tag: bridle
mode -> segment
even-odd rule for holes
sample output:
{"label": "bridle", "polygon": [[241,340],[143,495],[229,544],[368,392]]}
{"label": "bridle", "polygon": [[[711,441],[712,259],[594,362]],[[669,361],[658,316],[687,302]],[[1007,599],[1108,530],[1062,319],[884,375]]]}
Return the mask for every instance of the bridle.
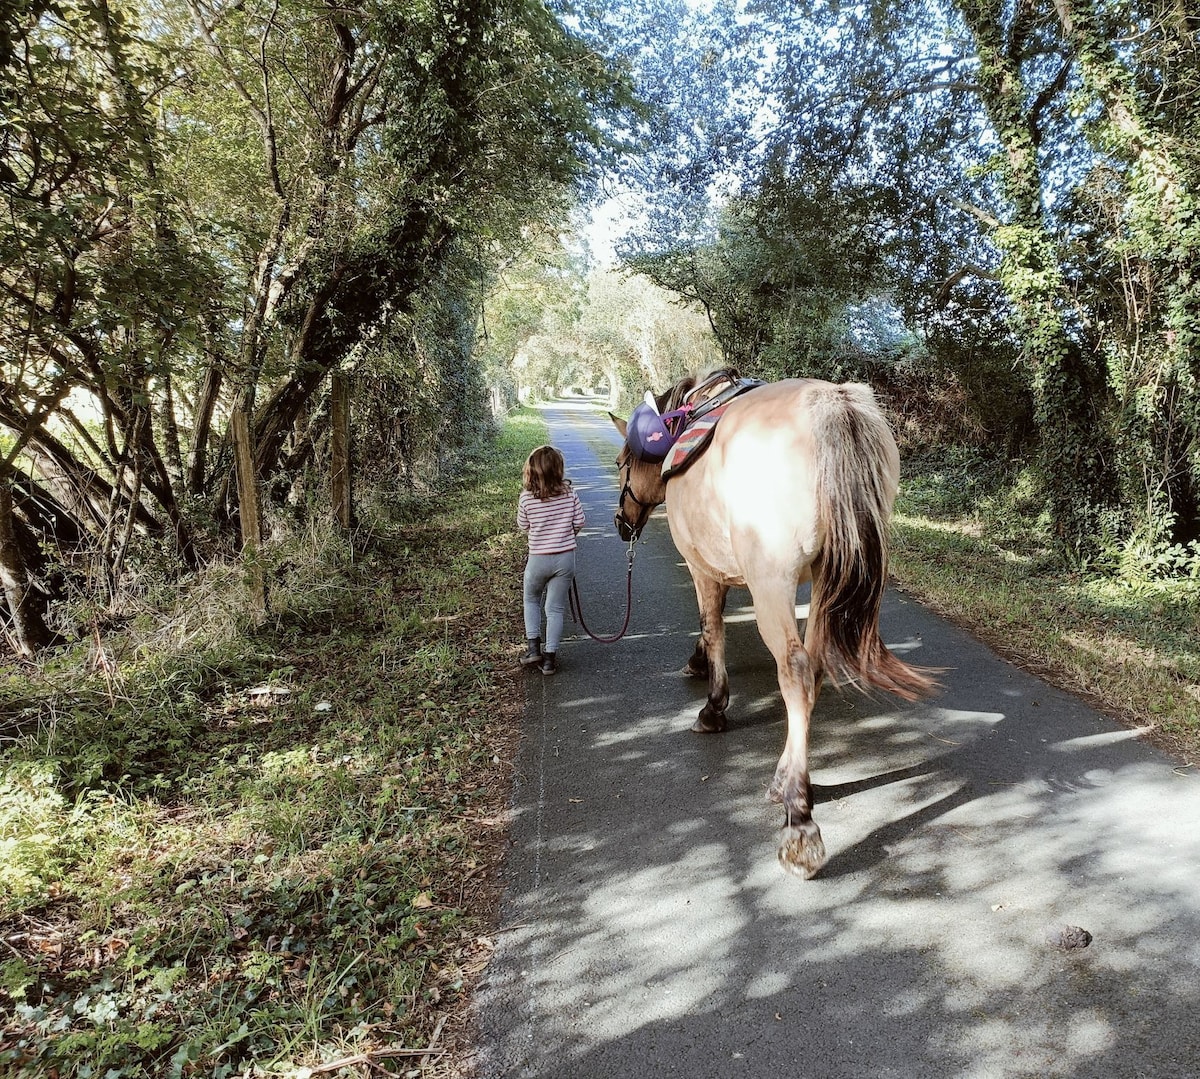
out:
{"label": "bridle", "polygon": [[[632,576],[635,546],[651,513],[659,503],[642,501],[632,490],[631,481],[633,464],[628,443],[617,461],[617,468],[623,471],[622,485],[614,518],[614,524],[620,536],[622,527],[628,530],[626,612],[621,629],[613,636],[598,636],[589,629],[584,621],[579,597],[577,581],[573,579],[569,595],[572,616],[592,639],[602,643],[612,643],[624,636],[630,622],[632,603]],[[713,373],[707,381],[689,391],[689,400],[685,407],[667,416],[679,416],[688,412],[698,415],[726,402],[730,398],[750,386],[744,385],[751,380],[740,380],[732,369]],[[730,382],[732,393],[725,392],[698,404],[693,403],[696,397],[719,381]],[[637,507],[639,523],[632,526],[625,517],[624,508],[627,497]]]}
{"label": "bridle", "polygon": [[[629,528],[631,535],[631,543],[636,542],[650,514],[658,503],[649,503],[639,499],[633,491],[630,483],[632,472],[632,466],[629,459],[617,465],[624,471],[624,480],[618,500],[617,512],[614,517],[614,525],[620,530],[622,522]],[[623,515],[623,509],[626,498],[630,499],[638,508],[641,523],[637,525],[630,525]]]}

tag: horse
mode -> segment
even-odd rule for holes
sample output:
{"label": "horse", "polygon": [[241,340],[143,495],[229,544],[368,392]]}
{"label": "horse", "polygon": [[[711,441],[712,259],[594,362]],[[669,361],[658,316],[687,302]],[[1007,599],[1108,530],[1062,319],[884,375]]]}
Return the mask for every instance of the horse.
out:
{"label": "horse", "polygon": [[[702,734],[725,731],[729,689],[725,660],[724,606],[731,586],[749,589],[760,634],[776,661],[779,688],[787,713],[787,738],[766,797],[784,808],[784,821],[778,843],[778,859],[786,871],[810,879],[826,861],[825,845],[813,816],[813,793],[807,763],[811,714],[824,677],[865,688],[873,686],[910,701],[929,695],[937,687],[930,670],[903,663],[883,643],[877,625],[887,576],[889,523],[899,483],[899,455],[895,439],[870,387],[859,383],[836,384],[814,379],[790,379],[758,385],[728,401],[706,450],[682,471],[664,479],[658,454],[634,453],[632,424],[651,403],[659,414],[699,407],[723,381],[687,376],[662,395],[651,394],[628,421],[608,413],[625,442],[616,461],[621,487],[614,523],[623,541],[636,542],[655,508],[665,502],[670,533],[691,574],[698,602],[700,634],[684,673],[709,680],[707,699],[691,729]],[[801,639],[794,602],[799,584],[812,584],[809,613]]]}

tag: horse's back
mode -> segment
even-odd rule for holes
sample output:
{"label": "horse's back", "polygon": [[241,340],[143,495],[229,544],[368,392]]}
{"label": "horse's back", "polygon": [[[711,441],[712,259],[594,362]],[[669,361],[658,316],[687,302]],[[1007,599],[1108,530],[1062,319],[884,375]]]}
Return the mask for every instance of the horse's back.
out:
{"label": "horse's back", "polygon": [[894,498],[899,476],[899,456],[891,430],[871,387],[862,383],[833,383],[817,379],[796,378],[767,384],[734,400],[718,426],[714,443],[717,454],[713,462],[740,474],[759,468],[790,490],[816,481],[814,470],[819,457],[833,446],[869,456],[872,464],[882,467],[884,482]]}
{"label": "horse's back", "polygon": [[870,387],[859,383],[836,384],[816,379],[789,379],[763,385],[732,400],[717,426],[710,448],[687,472],[671,480],[667,488],[668,519],[677,544],[686,558],[731,581],[754,575],[755,569],[769,564],[786,575],[806,575],[806,568],[824,544],[827,524],[820,509],[819,487],[830,482],[830,468],[843,477],[869,472],[889,506],[898,485],[899,459],[891,433]]}

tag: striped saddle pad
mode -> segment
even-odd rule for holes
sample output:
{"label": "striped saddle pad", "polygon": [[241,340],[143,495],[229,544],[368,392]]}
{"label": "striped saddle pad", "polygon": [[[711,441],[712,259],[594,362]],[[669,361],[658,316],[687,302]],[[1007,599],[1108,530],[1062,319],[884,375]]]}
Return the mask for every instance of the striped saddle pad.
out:
{"label": "striped saddle pad", "polygon": [[722,405],[702,415],[687,427],[673,444],[662,464],[662,476],[665,481],[689,467],[706,449],[712,437],[717,423],[728,405]]}

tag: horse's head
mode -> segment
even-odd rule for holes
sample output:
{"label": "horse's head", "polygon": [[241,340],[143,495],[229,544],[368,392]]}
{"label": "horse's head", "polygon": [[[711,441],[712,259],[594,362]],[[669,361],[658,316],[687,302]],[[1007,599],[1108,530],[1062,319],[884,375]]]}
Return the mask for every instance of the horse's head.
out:
{"label": "horse's head", "polygon": [[629,423],[609,412],[611,419],[625,441],[616,461],[622,483],[614,524],[622,540],[628,541],[637,540],[654,509],[665,501],[666,484],[661,475],[661,458],[657,461],[636,455],[630,445]]}

